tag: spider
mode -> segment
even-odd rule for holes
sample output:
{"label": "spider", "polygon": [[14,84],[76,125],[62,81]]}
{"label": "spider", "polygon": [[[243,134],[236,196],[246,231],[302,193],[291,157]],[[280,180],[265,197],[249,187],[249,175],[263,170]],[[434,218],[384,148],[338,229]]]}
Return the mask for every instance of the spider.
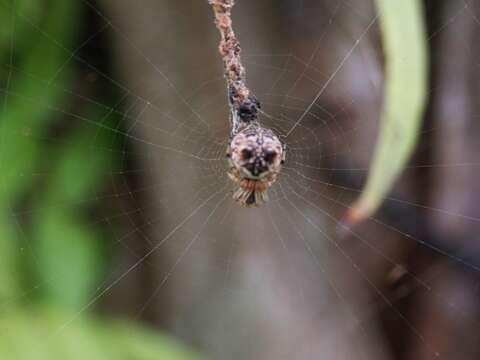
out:
{"label": "spider", "polygon": [[227,150],[227,156],[229,159],[229,169],[228,176],[239,186],[238,190],[234,193],[233,198],[241,204],[248,207],[258,207],[268,201],[268,196],[267,191],[273,184],[276,180],[282,165],[285,160],[285,148],[281,141],[271,130],[260,127],[258,124],[251,124],[244,129],[238,132],[232,139]]}

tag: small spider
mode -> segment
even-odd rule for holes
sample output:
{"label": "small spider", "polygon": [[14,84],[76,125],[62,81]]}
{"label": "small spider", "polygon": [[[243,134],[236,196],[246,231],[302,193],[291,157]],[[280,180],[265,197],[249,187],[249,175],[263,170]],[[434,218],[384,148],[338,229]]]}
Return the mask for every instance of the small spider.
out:
{"label": "small spider", "polygon": [[239,132],[233,137],[227,150],[227,155],[230,167],[228,175],[240,188],[233,195],[235,200],[247,207],[257,207],[268,201],[268,196],[267,191],[273,184],[276,180],[282,165],[285,160],[285,149],[279,138],[270,130],[261,127],[257,124],[251,124]]}

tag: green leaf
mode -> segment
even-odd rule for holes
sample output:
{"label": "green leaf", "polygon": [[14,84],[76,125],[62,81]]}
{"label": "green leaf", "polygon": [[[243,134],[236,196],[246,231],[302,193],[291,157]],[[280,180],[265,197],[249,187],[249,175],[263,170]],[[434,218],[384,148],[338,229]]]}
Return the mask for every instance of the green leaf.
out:
{"label": "green leaf", "polygon": [[[62,47],[69,47],[76,30],[75,23],[78,16],[78,2],[72,0],[58,1],[54,3],[36,0],[16,0],[0,2],[0,19],[2,23],[0,34],[0,55],[6,59],[2,73],[2,86],[6,86],[8,77],[8,88],[1,88],[0,113],[0,169],[2,174],[0,181],[0,297],[5,298],[11,306],[18,297],[13,295],[20,292],[21,268],[18,253],[21,241],[15,228],[15,221],[9,216],[15,208],[18,202],[28,189],[35,184],[36,178],[32,175],[45,149],[41,141],[47,132],[49,126],[56,117],[56,109],[63,100],[61,89],[70,81],[70,69],[61,73],[56,77],[56,86],[46,86],[45,82],[39,81],[34,78],[51,79],[70,55]],[[14,53],[11,54],[10,43],[14,44]],[[9,68],[12,57],[15,69]],[[49,35],[55,37],[56,43],[52,41]],[[23,230],[28,234],[28,228]]]}
{"label": "green leaf", "polygon": [[18,239],[15,227],[14,222],[8,215],[7,212],[0,212],[0,307],[9,304],[14,303],[20,293],[20,282],[18,268]]}
{"label": "green leaf", "polygon": [[2,25],[0,28],[0,57],[10,59],[10,44],[12,40],[12,30],[14,30],[14,34],[13,38],[15,50],[17,55],[29,50],[31,46],[31,28],[27,23],[18,19],[16,13],[19,11],[32,21],[37,22],[45,14],[45,7],[41,0],[4,0],[0,2],[0,22]]}
{"label": "green leaf", "polygon": [[135,325],[127,322],[108,322],[82,316],[78,317],[75,313],[64,313],[57,311],[28,311],[19,309],[0,314],[0,358],[16,360],[120,360],[190,360],[199,359],[196,355],[177,342],[156,332]]}
{"label": "green leaf", "polygon": [[[115,146],[112,143],[114,135],[112,132],[99,132],[97,127],[87,127],[80,130],[71,137],[68,144],[57,158],[56,168],[52,170],[52,174],[44,200],[48,203],[56,204],[60,201],[64,209],[70,207],[76,207],[87,198],[91,198],[97,191],[101,190],[100,186],[107,176],[111,173],[112,161],[112,152],[108,150]],[[89,116],[90,119],[98,118],[100,114],[96,113]],[[59,148],[54,148],[57,153]],[[51,159],[56,157],[52,155]]]}
{"label": "green leaf", "polygon": [[34,140],[26,135],[19,133],[21,131],[13,128],[22,125],[17,123],[13,126],[7,124],[2,128],[0,124],[0,131],[2,131],[0,145],[0,162],[0,169],[2,169],[2,177],[0,181],[0,211],[4,212],[10,209],[15,203],[18,197],[32,182],[33,177],[30,175],[34,170],[34,160],[39,149]]}
{"label": "green leaf", "polygon": [[409,158],[416,144],[424,112],[427,96],[428,59],[427,50],[427,41],[422,4],[421,0],[375,0],[378,11],[386,61],[385,88],[384,102],[381,118],[380,132],[365,189],[347,216],[349,222],[354,223],[364,220],[377,210],[397,179]]}
{"label": "green leaf", "polygon": [[[39,11],[45,8],[44,1],[21,0],[14,2],[2,3],[0,18],[11,18],[13,11],[16,15],[15,33],[11,35],[11,26],[8,27],[9,35],[14,37],[14,43],[29,40],[28,50],[21,54],[14,54],[15,66],[22,70],[12,70],[9,89],[1,89],[2,95],[0,113],[0,169],[2,169],[2,178],[0,182],[0,209],[7,207],[3,204],[11,204],[33,181],[34,177],[30,176],[35,168],[38,157],[41,153],[40,140],[48,130],[48,126],[55,118],[56,110],[63,99],[61,88],[66,87],[71,75],[69,70],[56,74],[69,55],[62,47],[69,47],[76,29],[75,20],[78,16],[78,7],[74,0],[57,1],[49,6],[47,11]],[[34,78],[50,79],[56,76],[55,86],[47,86],[45,82]],[[25,18],[39,26],[41,30],[30,25]],[[9,42],[1,44],[10,50]],[[47,36],[55,36],[55,43]],[[22,26],[22,32],[18,32],[18,26]],[[39,3],[44,6],[39,8]]]}
{"label": "green leaf", "polygon": [[[101,189],[102,182],[111,171],[111,152],[104,149],[112,149],[112,133],[97,133],[95,128],[87,127],[73,134],[65,148],[58,155],[49,157],[54,165],[47,188],[37,202],[38,206],[43,206],[44,210],[34,213],[32,230],[35,235],[35,252],[37,259],[33,262],[38,283],[47,283],[42,289],[43,301],[72,310],[78,309],[91,297],[104,269],[103,239],[97,227],[89,225],[85,215],[84,200],[90,198]],[[96,148],[91,145],[94,137]]]}
{"label": "green leaf", "polygon": [[36,260],[32,262],[35,268],[36,282],[43,284],[40,289],[42,296],[42,301],[66,309],[77,310],[83,306],[94,293],[98,282],[103,272],[103,256],[102,239],[95,230],[85,225],[84,220],[80,214],[75,214],[71,211],[65,211],[54,209],[44,211],[36,220],[33,227],[35,235],[35,254]]}

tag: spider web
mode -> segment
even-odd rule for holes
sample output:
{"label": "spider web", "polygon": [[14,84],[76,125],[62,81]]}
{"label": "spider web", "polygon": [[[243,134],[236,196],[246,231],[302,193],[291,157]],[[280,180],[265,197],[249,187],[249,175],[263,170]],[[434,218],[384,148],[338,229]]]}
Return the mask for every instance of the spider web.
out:
{"label": "spider web", "polygon": [[[178,4],[172,0],[133,6],[126,1],[97,3],[81,0],[98,24],[75,48],[65,48],[58,39],[12,4],[1,4],[14,14],[10,56],[3,65],[8,77],[1,90],[7,109],[11,100],[19,97],[53,110],[63,121],[98,130],[85,152],[110,154],[113,170],[103,172],[107,190],[95,189],[77,205],[93,204],[102,207],[91,218],[91,225],[108,229],[113,258],[108,277],[71,320],[58,329],[57,334],[99,304],[111,311],[155,322],[215,358],[319,358],[389,359],[396,352],[388,346],[385,333],[394,328],[407,334],[408,351],[403,352],[415,358],[457,358],[461,349],[450,349],[439,342],[435,332],[419,317],[417,311],[442,324],[443,317],[451,316],[471,330],[479,326],[468,299],[478,300],[476,276],[480,270],[471,242],[454,244],[431,236],[424,222],[431,217],[477,229],[480,218],[474,213],[464,213],[446,204],[441,208],[418,190],[418,181],[433,169],[475,169],[479,164],[466,158],[454,158],[449,163],[426,161],[424,156],[434,145],[437,124],[424,126],[419,153],[410,163],[400,184],[386,200],[384,209],[359,228],[345,228],[341,218],[363,187],[377,132],[382,90],[382,68],[377,15],[369,1],[284,2],[277,21],[265,22],[262,17],[272,11],[269,1],[255,6],[241,1],[234,10],[235,26],[242,44],[249,85],[262,103],[261,124],[274,130],[287,142],[287,160],[277,184],[270,190],[270,203],[261,209],[242,209],[231,198],[234,188],[226,175],[225,152],[229,133],[227,101],[211,11],[206,2]],[[19,22],[29,25],[64,52],[64,62],[50,79],[41,78],[15,65],[15,27]],[[15,74],[23,74],[36,82],[59,90],[70,100],[60,107],[11,90]],[[466,17],[479,26],[475,9],[463,2],[430,30],[429,43],[448,33],[462,33],[461,23]],[[87,47],[107,35],[117,70],[113,74],[99,66],[97,59],[85,58]],[[24,218],[52,207],[63,208],[60,202],[33,208],[10,209],[11,220],[19,233],[25,233]],[[56,78],[72,65],[82,69],[71,89],[58,86]],[[120,141],[120,145],[99,146],[96,138],[106,131]],[[51,175],[46,161],[34,173],[22,175],[47,180]],[[91,89],[100,85],[113,88],[114,101]],[[47,143],[69,143],[54,132],[38,140]],[[425,268],[411,263],[413,257],[427,259]],[[83,109],[93,108],[102,116],[90,117]],[[36,255],[33,245],[26,240],[25,251]],[[475,341],[476,335],[467,331],[466,343]],[[388,319],[388,326],[379,320],[379,313]],[[112,116],[121,119],[114,125],[108,121]],[[37,283],[31,292],[45,286]],[[409,307],[406,299],[416,299]]]}

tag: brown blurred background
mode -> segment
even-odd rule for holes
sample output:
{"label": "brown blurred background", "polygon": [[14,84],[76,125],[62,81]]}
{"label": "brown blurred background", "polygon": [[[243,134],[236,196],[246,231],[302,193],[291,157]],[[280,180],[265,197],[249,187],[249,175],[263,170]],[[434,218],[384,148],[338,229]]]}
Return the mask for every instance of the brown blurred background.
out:
{"label": "brown blurred background", "polygon": [[[364,33],[376,15],[373,1],[293,0],[238,0],[234,12],[234,27],[242,44],[249,85],[263,104],[263,123],[285,135],[330,77],[336,75],[287,144],[289,150],[284,172],[271,194],[272,201],[265,209],[242,209],[232,203],[223,157],[228,134],[228,115],[221,61],[217,51],[218,37],[207,1],[189,0],[103,0],[95,2],[80,1],[78,40],[67,47],[68,63],[75,67],[71,91],[77,95],[54,111],[60,119],[40,142],[60,141],[73,123],[84,127],[94,115],[70,116],[82,113],[87,103],[80,95],[108,105],[103,116],[95,117],[92,126],[98,130],[88,149],[91,157],[108,152],[113,169],[104,168],[104,187],[90,187],[82,198],[94,202],[87,210],[90,225],[101,227],[106,234],[102,241],[108,255],[90,307],[98,305],[104,315],[144,322],[177,338],[209,359],[223,359],[469,359],[479,359],[479,245],[478,168],[479,102],[476,95],[480,76],[479,63],[480,7],[473,2],[439,0],[424,2],[431,62],[428,109],[416,153],[380,211],[366,223],[342,234],[337,233],[342,216],[362,190],[377,135],[383,88],[383,60],[380,31],[377,24]],[[28,224],[32,202],[26,198],[15,213]],[[96,136],[104,131],[116,139],[102,146]],[[51,32],[48,41],[53,44],[59,35]],[[348,55],[346,63],[337,71],[339,63]],[[37,169],[50,171],[48,163]],[[116,122],[108,122],[111,115],[116,115]],[[83,311],[82,303],[73,309]]]}
{"label": "brown blurred background", "polygon": [[[363,241],[353,236],[337,239],[333,220],[322,212],[339,219],[346,206],[357,196],[365,176],[366,170],[375,141],[382,90],[382,56],[378,27],[369,32],[321,98],[307,124],[322,143],[306,156],[318,156],[323,167],[353,169],[349,171],[299,171],[324,182],[307,185],[324,196],[313,199],[321,211],[313,211],[309,205],[295,200],[295,204],[322,226],[330,241],[317,242],[323,235],[307,228],[291,205],[252,212],[237,209],[219,226],[207,226],[204,236],[212,239],[212,245],[204,245],[184,261],[178,273],[148,307],[143,316],[164,326],[217,358],[294,359],[388,359],[432,359],[437,352],[447,359],[477,359],[476,335],[478,315],[476,236],[478,225],[476,166],[477,142],[476,109],[477,48],[474,39],[480,28],[473,8],[460,1],[434,1],[425,4],[432,61],[431,99],[419,149],[392,197],[400,200],[388,200],[376,220],[354,230]],[[334,1],[239,1],[233,16],[243,47],[249,82],[269,112],[292,119],[310,101],[375,15],[371,1],[342,2]],[[218,79],[204,88],[196,100],[200,104],[223,91],[219,60],[216,54],[217,38],[208,6],[198,1],[146,1],[134,8],[129,1],[104,2],[109,16],[141,51],[165,72],[182,94],[206,79]],[[158,79],[158,71],[130,48],[121,34],[113,33],[115,56],[121,76],[145,99],[155,92],[159,109],[179,101],[173,89],[146,79]],[[153,170],[139,181],[160,184],[178,159],[149,159],[141,166]],[[221,97],[203,113],[214,124],[224,125],[227,111],[214,111],[222,105]],[[161,144],[168,141],[139,123],[134,129],[140,138]],[[161,266],[178,257],[177,247],[157,253],[151,260]],[[181,193],[199,174],[194,171],[164,191]],[[159,121],[157,114],[146,111],[139,117],[143,123],[154,124]],[[150,270],[148,275],[153,289],[162,280],[164,273]],[[314,263],[299,234],[313,242]],[[163,230],[152,227],[148,236],[159,239]],[[351,262],[331,245],[338,240]],[[268,218],[282,219],[276,230]],[[147,300],[134,296],[134,308]],[[291,216],[298,229],[283,221]],[[162,199],[161,189],[150,194]],[[166,213],[159,222],[171,221]],[[358,273],[351,264],[357,264],[362,270]],[[228,274],[222,269],[228,259]],[[142,289],[148,299],[152,291]],[[188,204],[188,197],[176,200]],[[281,252],[283,238],[286,254]]]}

